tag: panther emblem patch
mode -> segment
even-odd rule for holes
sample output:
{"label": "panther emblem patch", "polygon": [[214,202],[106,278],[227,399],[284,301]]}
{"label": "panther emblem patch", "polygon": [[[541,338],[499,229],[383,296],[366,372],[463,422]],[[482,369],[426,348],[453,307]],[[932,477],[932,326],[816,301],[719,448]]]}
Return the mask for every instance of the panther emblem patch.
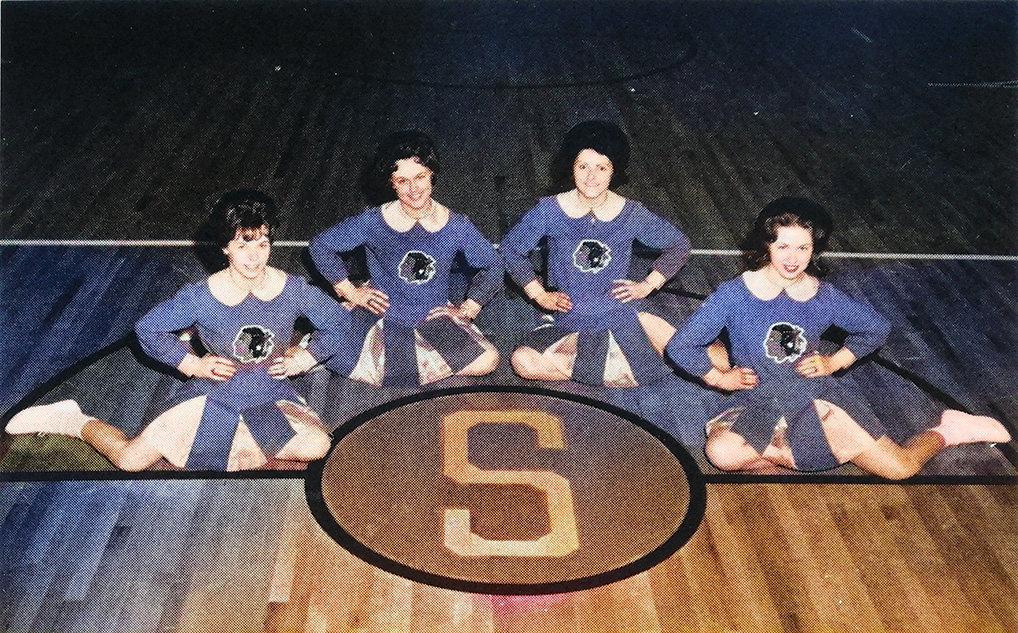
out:
{"label": "panther emblem patch", "polygon": [[791,324],[782,322],[771,325],[764,343],[766,355],[777,363],[791,363],[800,358],[807,348],[808,343],[804,335],[804,331],[801,327]]}
{"label": "panther emblem patch", "polygon": [[436,275],[435,259],[425,253],[418,251],[410,251],[403,258],[400,263],[399,270],[399,276],[409,283],[416,284],[422,284],[431,280]]}
{"label": "panther emblem patch", "polygon": [[239,330],[233,342],[233,356],[244,363],[258,362],[268,357],[274,348],[274,332],[260,325],[246,325]]}
{"label": "panther emblem patch", "polygon": [[587,273],[594,274],[598,273],[608,265],[611,260],[611,250],[609,246],[598,240],[592,239],[583,239],[574,250],[573,257],[574,266],[580,270]]}

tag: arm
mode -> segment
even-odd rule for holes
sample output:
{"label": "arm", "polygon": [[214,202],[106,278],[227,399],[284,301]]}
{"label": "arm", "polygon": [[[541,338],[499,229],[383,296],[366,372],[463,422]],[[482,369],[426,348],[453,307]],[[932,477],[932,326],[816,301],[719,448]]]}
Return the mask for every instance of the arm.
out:
{"label": "arm", "polygon": [[357,287],[348,278],[349,273],[340,253],[349,252],[365,243],[365,236],[371,233],[369,210],[358,215],[344,220],[316,236],[309,245],[309,254],[318,272],[330,282],[338,295],[355,306],[360,306],[376,314],[382,315],[388,308],[388,298],[385,293],[368,285]]}
{"label": "arm", "polygon": [[654,262],[652,274],[659,273],[665,280],[673,278],[689,259],[691,247],[690,241],[686,235],[669,222],[640,205],[640,212],[636,217],[640,224],[638,228],[637,239],[646,246],[664,251]]}
{"label": "arm", "polygon": [[885,343],[890,330],[890,323],[868,305],[854,300],[832,286],[825,284],[825,300],[829,301],[834,324],[847,332],[848,336],[842,348],[830,356],[824,356],[813,354],[801,360],[797,365],[797,372],[808,377],[822,377],[850,367],[856,360],[873,352]]}
{"label": "arm", "polygon": [[494,248],[491,242],[483,236],[474,224],[464,217],[460,233],[460,250],[464,255],[469,265],[474,268],[480,269],[474,276],[467,291],[467,298],[461,307],[468,306],[473,315],[468,318],[474,318],[482,305],[487,303],[503,286],[504,270],[502,259]]}
{"label": "arm", "polygon": [[629,280],[616,280],[613,295],[621,302],[627,302],[636,299],[641,299],[660,288],[682,268],[688,260],[691,246],[689,238],[670,223],[648,210],[642,205],[638,205],[631,221],[635,223],[634,232],[640,242],[649,247],[663,250],[662,254],[656,259],[650,272],[644,280],[637,282]]}
{"label": "arm", "polygon": [[520,220],[505,236],[499,246],[499,252],[509,275],[523,290],[526,295],[543,309],[550,311],[567,311],[573,308],[568,294],[558,291],[551,292],[546,289],[534,270],[528,255],[548,233],[545,203],[543,201],[523,215]]}
{"label": "arm", "polygon": [[236,372],[236,363],[231,359],[208,354],[200,358],[194,355],[189,344],[180,340],[174,333],[192,326],[197,322],[196,314],[199,309],[199,284],[188,284],[172,298],[157,305],[138,321],[135,326],[136,336],[144,352],[157,361],[176,368],[186,376],[207,378],[221,381],[228,380]]}
{"label": "arm", "polygon": [[727,316],[736,299],[730,296],[727,286],[722,286],[706,300],[673,337],[666,347],[666,355],[688,373],[700,377],[709,385],[730,391],[738,389],[752,389],[759,381],[753,369],[728,366],[727,353],[720,353],[716,342],[723,329],[728,325]]}
{"label": "arm", "polygon": [[536,281],[543,288],[528,257],[529,253],[536,248],[541,239],[547,234],[544,205],[540,204],[526,212],[523,216],[506,234],[500,243],[498,252],[502,258],[504,267],[514,281],[522,288],[526,289],[532,281]]}
{"label": "arm", "polygon": [[315,330],[311,335],[306,349],[297,346],[289,348],[269,369],[270,374],[279,379],[304,373],[335,355],[347,342],[346,335],[351,317],[348,312],[331,297],[309,284],[302,278],[298,278],[298,287],[296,299],[304,316],[314,325]]}

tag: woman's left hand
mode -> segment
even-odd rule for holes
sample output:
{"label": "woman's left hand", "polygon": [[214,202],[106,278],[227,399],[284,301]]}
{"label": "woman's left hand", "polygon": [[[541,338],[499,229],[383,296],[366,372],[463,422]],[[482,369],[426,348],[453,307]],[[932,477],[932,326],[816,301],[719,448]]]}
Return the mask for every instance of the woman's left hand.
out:
{"label": "woman's left hand", "polygon": [[831,357],[824,356],[814,353],[799,361],[796,367],[796,371],[801,375],[808,378],[817,378],[831,375],[839,369],[832,360]]}
{"label": "woman's left hand", "polygon": [[470,321],[476,318],[480,311],[481,305],[471,299],[467,299],[459,306],[445,305],[436,307],[432,309],[426,318],[428,320],[444,316],[454,319]]}
{"label": "woman's left hand", "polygon": [[636,282],[626,279],[612,281],[615,285],[611,292],[615,299],[622,303],[626,303],[635,300],[643,299],[655,289],[650,283],[645,280],[641,282]]}
{"label": "woman's left hand", "polygon": [[277,379],[283,379],[305,373],[318,364],[317,360],[306,349],[296,346],[288,349],[284,352],[283,356],[276,358],[270,366],[268,370],[269,375]]}

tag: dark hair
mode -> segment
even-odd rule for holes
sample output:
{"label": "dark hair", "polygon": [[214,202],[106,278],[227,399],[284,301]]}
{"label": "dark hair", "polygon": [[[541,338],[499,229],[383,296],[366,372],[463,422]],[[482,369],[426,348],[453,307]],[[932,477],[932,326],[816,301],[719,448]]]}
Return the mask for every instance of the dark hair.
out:
{"label": "dark hair", "polygon": [[609,188],[614,189],[628,182],[627,170],[630,154],[630,146],[626,134],[615,124],[603,121],[588,121],[576,125],[569,130],[564,138],[560,149],[551,164],[551,193],[559,193],[570,190],[575,187],[573,169],[577,155],[585,149],[590,149],[609,158],[612,164],[613,172]]}
{"label": "dark hair", "polygon": [[253,190],[236,190],[223,195],[214,205],[207,221],[209,231],[208,235],[218,248],[223,249],[236,237],[238,230],[245,236],[253,237],[260,228],[266,227],[270,242],[274,241],[274,232],[279,224],[277,207],[272,198],[261,192]]}
{"label": "dark hair", "polygon": [[440,161],[433,139],[426,134],[416,130],[409,130],[392,133],[379,144],[374,155],[362,174],[362,188],[369,202],[374,205],[395,200],[397,197],[391,181],[392,174],[397,170],[397,161],[404,159],[415,159],[422,165],[432,171],[432,185],[440,171]]}
{"label": "dark hair", "polygon": [[194,254],[209,272],[214,272],[228,266],[228,260],[222,251],[236,236],[239,230],[244,237],[255,237],[263,226],[267,228],[266,236],[272,242],[275,236],[275,230],[279,225],[279,218],[276,205],[272,198],[262,192],[244,189],[226,193],[214,204],[209,215],[197,228],[194,234]]}
{"label": "dark hair", "polygon": [[805,272],[819,277],[827,273],[826,267],[819,261],[819,256],[826,248],[833,226],[833,221],[830,215],[821,205],[806,199],[786,196],[778,199],[765,206],[756,219],[754,226],[743,242],[742,247],[745,265],[750,270],[757,270],[767,265],[770,261],[769,247],[777,238],[778,229],[784,227],[797,226],[810,231],[813,242],[813,256]]}

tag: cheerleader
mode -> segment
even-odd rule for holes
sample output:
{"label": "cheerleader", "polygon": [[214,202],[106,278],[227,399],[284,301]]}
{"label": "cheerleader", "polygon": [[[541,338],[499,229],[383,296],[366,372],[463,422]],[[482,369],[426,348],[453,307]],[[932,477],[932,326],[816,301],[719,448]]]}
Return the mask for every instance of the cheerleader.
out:
{"label": "cheerleader", "polygon": [[[136,324],[135,331],[142,349],[151,357],[176,369],[189,378],[177,389],[167,410],[153,420],[137,437],[129,440],[121,430],[84,413],[73,399],[29,408],[13,417],[7,427],[7,433],[57,433],[81,438],[109,458],[116,467],[130,472],[145,469],[163,457],[179,468],[230,471],[262,467],[270,456],[283,460],[312,461],[325,455],[331,443],[316,413],[298,396],[288,378],[305,372],[334,355],[344,344],[350,316],[335,300],[298,277],[267,265],[278,221],[275,204],[270,197],[256,191],[238,191],[225,195],[214,207],[207,224],[225,258],[226,267],[202,281],[184,286],[174,297],[156,306]],[[316,327],[305,347],[293,345],[295,321],[301,316]],[[178,332],[191,330],[208,352],[200,357]]]}
{"label": "cheerleader", "polygon": [[[311,259],[351,311],[353,342],[328,362],[329,368],[352,379],[375,385],[426,385],[453,375],[478,376],[494,371],[500,358],[496,349],[472,322],[483,306],[501,287],[503,273],[496,250],[466,216],[451,211],[432,197],[436,177],[441,167],[433,140],[417,130],[393,134],[380,145],[366,172],[367,190],[380,193],[383,203],[342,221],[317,236],[310,244]],[[454,261],[460,253],[476,272],[464,297],[451,302],[450,276]],[[351,281],[342,254],[364,247],[370,280],[359,286]]]}
{"label": "cheerleader", "polygon": [[[820,278],[823,270],[817,259],[827,245],[832,226],[831,218],[821,206],[807,200],[785,197],[766,205],[743,246],[748,272],[719,286],[667,345],[667,355],[686,371],[723,390],[735,392],[734,402],[707,424],[706,455],[715,466],[726,471],[751,470],[775,466],[818,472],[850,461],[869,473],[896,480],[911,477],[943,447],[969,443],[1010,441],[1010,434],[997,420],[953,410],[944,411],[934,426],[899,445],[888,437],[884,426],[859,394],[850,392],[834,374],[882,346],[891,325],[869,306],[854,300]],[[705,353],[724,328],[728,330],[734,367],[721,369]],[[822,332],[835,325],[848,333],[843,346],[828,356],[817,351]]]}
{"label": "cheerleader", "polygon": [[[671,373],[660,356],[675,330],[666,320],[649,312],[642,300],[675,275],[688,259],[690,242],[682,232],[638,202],[627,199],[613,191],[625,183],[630,151],[627,136],[614,124],[591,120],[574,126],[567,134],[552,166],[553,188],[561,193],[541,199],[504,237],[499,248],[511,277],[538,306],[549,313],[537,328],[526,334],[511,359],[514,370],[523,378],[542,380],[567,380],[613,387],[632,387],[652,382]],[[634,241],[662,251],[645,278],[629,280]],[[547,280],[540,280],[528,256],[547,237]]]}

